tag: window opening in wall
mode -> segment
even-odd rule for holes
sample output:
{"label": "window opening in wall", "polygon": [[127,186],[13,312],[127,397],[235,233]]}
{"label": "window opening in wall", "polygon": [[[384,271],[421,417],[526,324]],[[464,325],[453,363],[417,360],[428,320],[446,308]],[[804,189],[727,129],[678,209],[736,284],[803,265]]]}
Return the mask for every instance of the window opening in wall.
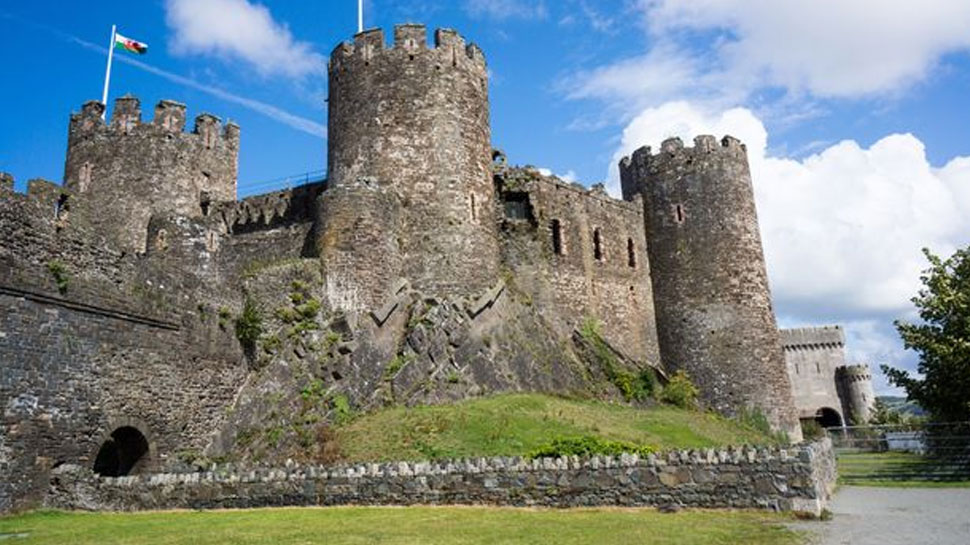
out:
{"label": "window opening in wall", "polygon": [[477,220],[476,199],[474,194],[470,194],[470,205],[471,218],[474,222]]}
{"label": "window opening in wall", "polygon": [[149,445],[147,439],[137,428],[125,426],[115,430],[99,449],[94,466],[94,472],[102,476],[116,477],[128,475],[138,471],[147,461],[149,450]]}
{"label": "window opening in wall", "polygon": [[526,192],[508,192],[503,195],[505,214],[508,219],[525,220],[532,220],[534,219],[528,193]]}
{"label": "window opening in wall", "polygon": [[603,254],[602,247],[600,229],[595,227],[593,235],[594,251],[594,258],[598,261],[603,261]]}
{"label": "window opening in wall", "polygon": [[636,259],[635,246],[632,238],[628,238],[627,248],[628,252],[628,265],[631,269],[636,267]]}
{"label": "window opening in wall", "polygon": [[795,366],[796,375],[799,374],[800,374],[800,368],[798,363],[796,363]]}
{"label": "window opening in wall", "polygon": [[561,223],[559,219],[553,219],[550,226],[552,239],[553,250],[556,255],[563,255],[563,247]]}
{"label": "window opening in wall", "polygon": [[201,211],[203,216],[208,216],[210,208],[211,202],[211,197],[209,191],[200,191],[200,205]]}
{"label": "window opening in wall", "polygon": [[66,213],[69,209],[68,204],[68,195],[64,194],[61,194],[55,204],[54,209],[54,219],[61,219]]}
{"label": "window opening in wall", "polygon": [[816,368],[817,374],[819,374],[821,373],[820,369],[820,365],[817,361],[816,363]]}
{"label": "window opening in wall", "polygon": [[678,224],[683,223],[685,218],[684,213],[683,207],[680,203],[675,206],[675,220]]}

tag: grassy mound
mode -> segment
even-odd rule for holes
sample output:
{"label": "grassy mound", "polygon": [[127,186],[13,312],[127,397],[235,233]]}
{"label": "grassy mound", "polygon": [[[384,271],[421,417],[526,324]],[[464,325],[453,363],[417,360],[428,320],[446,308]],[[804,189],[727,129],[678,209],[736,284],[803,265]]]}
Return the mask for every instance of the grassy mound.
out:
{"label": "grassy mound", "polygon": [[334,430],[342,458],[349,461],[383,461],[505,455],[525,455],[559,438],[574,436],[591,436],[613,441],[621,441],[660,448],[692,448],[747,444],[764,444],[772,442],[771,437],[753,428],[713,414],[662,406],[646,409],[595,401],[575,400],[537,394],[510,394],[470,400],[450,405],[391,408],[361,416]]}

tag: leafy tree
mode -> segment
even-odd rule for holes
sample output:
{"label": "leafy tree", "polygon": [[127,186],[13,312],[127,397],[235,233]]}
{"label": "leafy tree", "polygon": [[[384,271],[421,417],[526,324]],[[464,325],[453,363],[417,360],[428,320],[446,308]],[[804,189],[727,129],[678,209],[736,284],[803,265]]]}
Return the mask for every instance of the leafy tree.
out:
{"label": "leafy tree", "polygon": [[913,324],[897,320],[895,326],[907,348],[917,351],[920,356],[918,371],[924,378],[920,379],[910,375],[907,371],[883,365],[882,369],[891,383],[905,389],[909,399],[916,402],[930,413],[933,419],[939,421],[970,421],[970,247],[958,251],[948,259],[943,260],[926,249],[923,250],[931,266],[920,275],[923,287],[912,300],[918,309],[921,322]]}

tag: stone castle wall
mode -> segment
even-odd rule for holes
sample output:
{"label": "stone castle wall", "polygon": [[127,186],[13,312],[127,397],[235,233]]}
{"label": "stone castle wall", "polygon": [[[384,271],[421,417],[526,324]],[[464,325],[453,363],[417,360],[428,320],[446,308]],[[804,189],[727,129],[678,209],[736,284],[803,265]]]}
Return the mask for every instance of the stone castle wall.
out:
{"label": "stone castle wall", "polygon": [[776,428],[787,431],[794,440],[801,436],[771,300],[745,146],[729,136],[718,142],[713,136],[698,136],[691,147],[685,148],[679,138],[667,139],[656,155],[645,146],[620,163],[622,193],[627,201],[643,195],[660,352],[665,364],[670,370],[686,369],[697,383],[706,404],[725,414],[735,414],[750,407],[762,411]]}
{"label": "stone castle wall", "polygon": [[150,463],[162,468],[181,452],[202,451],[218,429],[249,371],[232,330],[232,319],[219,316],[225,311],[235,315],[239,306],[238,277],[256,265],[299,256],[309,236],[319,184],[218,206],[205,218],[155,216],[146,228],[153,243],[144,255],[127,252],[99,236],[87,222],[77,221],[76,208],[87,199],[53,183],[32,179],[25,194],[14,192],[11,177],[3,175],[0,180],[0,238],[8,242],[0,246],[0,348],[4,364],[0,384],[0,405],[3,409],[0,443],[0,512],[37,501],[51,467],[67,462],[90,466],[109,433],[121,426],[133,425],[151,442]]}
{"label": "stone castle wall", "polygon": [[[355,245],[355,210],[362,218],[389,222],[380,230],[394,240],[402,274],[423,292],[441,296],[458,296],[488,290],[498,278],[499,247],[495,229],[494,194],[490,170],[491,150],[486,64],[482,52],[451,30],[437,29],[433,47],[429,47],[424,25],[395,26],[393,47],[386,47],[382,29],[369,30],[355,36],[353,44],[341,43],[331,54],[329,76],[328,180],[334,191],[370,180],[388,197],[348,203],[354,210],[339,211],[341,198],[332,199],[327,203],[320,252],[326,266],[330,256],[352,245],[359,254],[373,253],[376,261],[386,249],[384,243],[373,247]],[[360,287],[358,299],[333,301],[339,304],[356,304],[347,310],[365,310],[380,304],[375,294],[384,293],[396,279],[392,274],[369,279],[378,285]],[[337,285],[360,285],[362,279],[351,278],[361,270],[329,265],[327,279]],[[381,218],[385,205],[398,199],[401,214]],[[359,208],[368,204],[376,207],[370,211]]]}
{"label": "stone castle wall", "polygon": [[106,124],[101,117],[105,106],[93,101],[86,103],[80,112],[71,116],[64,179],[66,189],[86,198],[74,207],[75,221],[82,219],[127,251],[144,251],[146,229],[151,215],[171,211],[190,218],[203,216],[208,203],[235,200],[239,138],[239,127],[232,123],[222,126],[218,118],[208,114],[197,115],[192,133],[184,132],[186,106],[172,101],[159,101],[152,122],[143,122],[138,98],[123,97],[116,100],[110,122]]}
{"label": "stone castle wall", "polygon": [[604,506],[681,506],[703,508],[748,508],[805,512],[819,517],[835,486],[835,462],[830,440],[826,439],[796,448],[737,448],[671,452],[643,457],[636,455],[549,458],[532,460],[504,457],[422,462],[403,462],[334,467],[292,465],[285,467],[216,467],[205,473],[157,474],[115,478],[100,478],[81,468],[67,466],[55,472],[46,504],[53,508],[111,510],[242,508],[273,506],[408,504],[475,504],[558,507]]}
{"label": "stone castle wall", "polygon": [[793,393],[795,405],[801,419],[814,419],[820,409],[827,408],[837,411],[844,424],[847,420],[836,384],[836,370],[846,365],[844,352],[845,338],[842,328],[838,326],[829,327],[812,327],[780,330],[780,334]]}
{"label": "stone castle wall", "polygon": [[528,168],[511,168],[496,166],[496,177],[505,214],[502,226],[503,242],[503,262],[509,269],[517,284],[532,297],[533,302],[563,335],[568,335],[588,318],[595,318],[601,325],[602,334],[615,346],[637,361],[659,365],[660,357],[657,343],[649,262],[643,228],[643,213],[641,204],[612,199],[603,192],[570,184]]}

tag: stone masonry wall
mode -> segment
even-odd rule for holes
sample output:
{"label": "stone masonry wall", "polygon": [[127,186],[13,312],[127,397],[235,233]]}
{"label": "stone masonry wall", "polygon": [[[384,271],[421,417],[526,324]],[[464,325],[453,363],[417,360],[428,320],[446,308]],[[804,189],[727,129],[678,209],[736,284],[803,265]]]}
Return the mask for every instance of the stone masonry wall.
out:
{"label": "stone masonry wall", "polygon": [[239,127],[231,122],[223,127],[218,118],[209,114],[196,116],[193,132],[183,132],[185,121],[185,106],[171,101],[160,101],[156,107],[153,122],[142,122],[138,98],[127,96],[116,100],[109,124],[100,119],[104,106],[94,101],[84,104],[80,113],[71,115],[64,179],[66,189],[85,197],[74,209],[75,214],[126,251],[144,251],[146,230],[150,216],[157,213],[173,212],[190,217],[201,217],[207,202],[235,201],[239,139]]}
{"label": "stone masonry wall", "polygon": [[246,366],[205,353],[196,345],[187,343],[177,324],[144,320],[116,314],[106,309],[8,294],[0,292],[0,352],[3,356],[3,372],[0,377],[0,407],[3,411],[0,438],[0,512],[35,501],[43,490],[49,468],[66,461],[91,467],[100,445],[114,429],[123,425],[133,425],[147,437],[152,447],[150,456],[204,448],[246,376]]}
{"label": "stone masonry wall", "polygon": [[781,329],[780,334],[787,367],[792,386],[795,406],[800,418],[813,419],[821,408],[829,408],[839,413],[840,417],[846,420],[836,381],[836,369],[845,366],[845,337],[841,326],[829,326],[788,329]]}
{"label": "stone masonry wall", "polygon": [[616,347],[638,361],[659,365],[660,357],[657,342],[649,260],[647,255],[641,204],[612,199],[602,192],[567,183],[529,168],[508,168],[496,165],[496,178],[503,202],[526,198],[527,218],[505,217],[502,226],[504,263],[511,271],[516,283],[531,295],[534,303],[562,335],[569,335],[590,316],[601,323],[602,334]]}
{"label": "stone masonry wall", "polygon": [[[133,425],[146,435],[151,444],[150,458],[160,464],[180,451],[204,449],[246,376],[247,368],[232,332],[218,325],[214,317],[204,321],[182,309],[194,309],[208,299],[181,300],[181,287],[206,263],[194,253],[188,261],[154,258],[122,251],[95,234],[82,222],[76,224],[73,207],[82,198],[53,183],[33,180],[26,195],[12,191],[12,183],[0,186],[0,277],[0,411],[0,512],[37,502],[51,467],[59,463],[80,463],[90,467],[102,442],[118,426]],[[209,297],[218,297],[224,286],[208,286]]]}
{"label": "stone masonry wall", "polygon": [[772,305],[745,146],[730,136],[719,142],[712,136],[697,136],[694,147],[685,147],[679,138],[667,139],[656,155],[646,146],[620,162],[621,184],[625,200],[643,195],[660,352],[667,369],[688,371],[699,387],[705,404],[729,415],[753,408],[765,414],[775,428],[787,432],[794,441],[800,439],[801,434]]}
{"label": "stone masonry wall", "polygon": [[[463,296],[482,293],[498,280],[499,251],[495,220],[495,199],[490,170],[491,151],[486,64],[482,52],[449,29],[436,30],[433,47],[427,44],[427,31],[423,25],[396,25],[393,45],[387,48],[380,28],[355,35],[353,44],[341,43],[331,54],[329,71],[328,174],[331,189],[360,185],[365,179],[396,195],[402,215],[398,226],[382,230],[398,248],[402,275],[421,291],[434,296]],[[381,208],[370,210],[360,208],[369,205],[383,206],[387,199],[346,203],[353,208],[344,212],[334,209],[343,201],[338,198],[329,200],[320,253],[326,265],[334,248],[354,246],[358,254],[372,253],[378,261],[385,250],[385,244],[370,247],[355,245],[357,211],[361,217],[380,219]],[[397,277],[385,275],[356,279],[344,276],[330,278],[341,270],[328,270],[328,283],[360,286],[360,294],[385,293]],[[374,299],[364,299],[364,306],[375,303]],[[376,285],[360,285],[365,279]],[[353,302],[337,298],[333,303]]]}
{"label": "stone masonry wall", "polygon": [[65,466],[55,471],[46,502],[49,507],[70,509],[113,510],[232,508],[299,505],[448,504],[478,504],[563,507],[590,506],[680,506],[704,508],[750,508],[806,512],[819,516],[835,484],[835,463],[830,441],[826,438],[816,443],[790,448],[738,448],[672,452],[642,458],[636,455],[550,458],[530,460],[503,457],[423,462],[405,462],[333,467],[289,465],[285,467],[244,467],[216,466],[204,473],[156,474],[102,479],[81,468]]}

